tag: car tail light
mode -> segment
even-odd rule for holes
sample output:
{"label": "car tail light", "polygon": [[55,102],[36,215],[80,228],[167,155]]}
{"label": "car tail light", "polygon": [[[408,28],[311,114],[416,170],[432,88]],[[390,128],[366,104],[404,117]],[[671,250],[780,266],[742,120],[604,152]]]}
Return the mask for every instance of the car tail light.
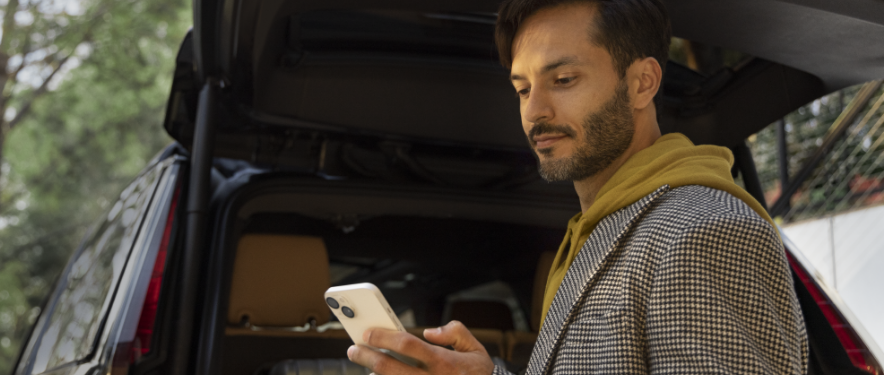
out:
{"label": "car tail light", "polygon": [[880,370],[868,350],[853,329],[833,305],[830,300],[811,277],[807,273],[803,267],[786,251],[787,257],[791,267],[813,298],[837,336],[853,364],[858,368],[871,374],[880,375]]}
{"label": "car tail light", "polygon": [[132,363],[136,362],[141,356],[148,353],[151,349],[151,341],[155,327],[157,311],[164,272],[167,255],[167,251],[170,240],[171,233],[180,190],[176,189],[168,214],[161,242],[158,250],[141,313],[137,326],[135,338],[131,347],[131,359]]}

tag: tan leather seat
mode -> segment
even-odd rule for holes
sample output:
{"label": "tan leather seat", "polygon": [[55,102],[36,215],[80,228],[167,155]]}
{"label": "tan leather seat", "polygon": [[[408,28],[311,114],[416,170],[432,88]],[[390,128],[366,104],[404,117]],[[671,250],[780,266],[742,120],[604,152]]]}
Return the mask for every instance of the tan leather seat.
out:
{"label": "tan leather seat", "polygon": [[[246,234],[239,240],[232,278],[225,338],[223,344],[222,375],[247,375],[268,364],[290,359],[325,358],[346,360],[346,350],[353,343],[344,330],[329,329],[319,333],[314,327],[327,323],[331,313],[324,300],[324,293],[330,285],[328,258],[324,241],[319,237],[262,234]],[[303,327],[312,322],[312,327],[304,331]]]}
{"label": "tan leather seat", "polygon": [[540,256],[538,260],[535,276],[532,300],[531,323],[531,327],[533,331],[538,332],[540,328],[543,300],[549,273],[556,254],[556,252],[543,252]]}
{"label": "tan leather seat", "polygon": [[262,234],[246,234],[240,240],[235,260],[229,303],[227,322],[229,326],[239,326],[246,321],[251,325],[263,328],[300,327],[312,322],[319,326],[329,321],[330,312],[324,301],[324,291],[330,287],[328,258],[323,240],[317,237]]}
{"label": "tan leather seat", "polygon": [[509,331],[505,333],[504,337],[506,344],[506,359],[517,366],[526,366],[529,360],[538,336],[538,333],[534,332],[516,331]]}
{"label": "tan leather seat", "polygon": [[532,299],[531,326],[533,332],[513,331],[509,331],[505,333],[506,351],[506,359],[517,366],[526,366],[529,360],[535,344],[540,327],[543,301],[548,275],[556,254],[555,252],[543,252],[539,258],[535,274],[534,287]]}

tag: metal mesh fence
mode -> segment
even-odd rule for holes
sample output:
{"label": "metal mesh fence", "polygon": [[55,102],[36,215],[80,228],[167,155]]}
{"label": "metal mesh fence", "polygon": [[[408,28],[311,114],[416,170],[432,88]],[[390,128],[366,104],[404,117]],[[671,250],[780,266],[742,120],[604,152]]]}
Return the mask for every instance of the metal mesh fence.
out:
{"label": "metal mesh fence", "polygon": [[[779,213],[784,223],[816,218],[877,204],[884,202],[884,88],[879,88],[862,108],[859,115],[840,137],[834,138],[834,143],[806,180],[798,181],[799,187],[791,197],[787,208]],[[861,87],[854,86],[818,99],[800,108],[783,119],[787,146],[785,166],[779,163],[777,135],[777,124],[767,127],[749,140],[767,202],[769,206],[773,205],[789,182],[781,181],[781,168],[786,167],[792,175],[807,163],[825,141],[833,136],[834,125],[849,103],[854,102]]]}

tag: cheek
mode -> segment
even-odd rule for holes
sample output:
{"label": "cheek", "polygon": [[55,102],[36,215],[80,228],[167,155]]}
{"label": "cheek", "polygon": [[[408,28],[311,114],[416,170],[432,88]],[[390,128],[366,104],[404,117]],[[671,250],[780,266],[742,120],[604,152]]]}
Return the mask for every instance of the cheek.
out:
{"label": "cheek", "polygon": [[589,109],[587,101],[583,96],[575,92],[569,93],[560,93],[553,95],[552,102],[556,109],[556,117],[554,123],[559,124],[566,125],[574,129],[579,131],[582,125],[584,117]]}
{"label": "cheek", "polygon": [[564,90],[553,95],[553,101],[558,109],[557,114],[560,119],[560,123],[566,123],[573,126],[581,127],[585,118],[591,114],[600,110],[609,97],[603,96],[604,91],[597,85],[585,84],[580,87],[576,87],[571,90]]}

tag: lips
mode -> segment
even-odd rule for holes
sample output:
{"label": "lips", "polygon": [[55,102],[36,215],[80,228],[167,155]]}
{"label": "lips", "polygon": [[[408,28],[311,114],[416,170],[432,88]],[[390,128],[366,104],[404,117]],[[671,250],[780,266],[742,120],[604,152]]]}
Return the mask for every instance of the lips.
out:
{"label": "lips", "polygon": [[535,148],[539,149],[551,147],[554,143],[564,138],[569,137],[564,134],[544,134],[542,135],[534,136],[533,140],[535,144]]}

